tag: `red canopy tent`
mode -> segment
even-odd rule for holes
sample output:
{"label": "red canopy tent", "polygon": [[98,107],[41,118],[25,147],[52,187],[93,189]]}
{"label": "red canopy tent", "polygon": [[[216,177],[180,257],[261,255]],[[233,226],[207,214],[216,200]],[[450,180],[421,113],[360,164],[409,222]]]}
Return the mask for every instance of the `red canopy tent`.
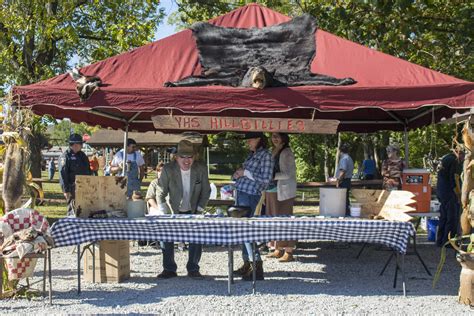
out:
{"label": "red canopy tent", "polygon": [[[84,74],[99,76],[105,85],[86,102],[80,102],[72,79],[67,73],[42,82],[14,88],[14,93],[20,95],[21,106],[30,106],[36,114],[49,114],[57,118],[69,118],[73,121],[115,128],[123,128],[128,125],[131,130],[143,131],[155,129],[150,118],[155,115],[163,114],[186,115],[205,115],[334,119],[341,120],[339,130],[344,131],[350,130],[368,132],[381,129],[400,130],[426,125],[432,121],[432,108],[436,120],[450,116],[457,110],[467,108],[474,105],[473,83],[460,80],[357,44],[321,30],[316,31],[316,54],[311,67],[312,72],[333,76],[338,78],[353,77],[358,84],[347,86],[308,86],[281,88],[270,88],[262,90],[214,86],[198,87],[164,88],[163,83],[167,81],[175,81],[187,76],[200,74],[200,66],[195,41],[190,30],[185,30],[171,36],[144,46],[85,67],[81,70]],[[271,26],[291,19],[258,4],[251,4],[209,21],[218,26],[243,28]]]}

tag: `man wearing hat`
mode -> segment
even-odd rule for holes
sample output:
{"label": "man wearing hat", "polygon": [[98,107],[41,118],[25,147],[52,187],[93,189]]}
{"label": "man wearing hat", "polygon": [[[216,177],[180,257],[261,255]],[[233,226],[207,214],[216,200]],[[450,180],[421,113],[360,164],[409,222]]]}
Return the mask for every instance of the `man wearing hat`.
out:
{"label": "man wearing hat", "polygon": [[[198,161],[194,161],[195,154],[193,144],[187,140],[182,140],[178,144],[176,159],[163,167],[155,192],[148,191],[146,198],[151,207],[158,208],[160,213],[188,214],[192,214],[203,211],[206,206],[209,199],[211,190],[206,165]],[[163,279],[176,277],[177,266],[174,259],[174,246],[172,242],[162,242],[161,246],[163,250],[163,270],[157,277]],[[188,276],[197,279],[203,278],[199,271],[199,263],[202,252],[202,244],[189,244],[189,253],[187,265]],[[167,202],[167,196],[169,199],[169,206]]]}
{"label": "man wearing hat", "polygon": [[127,173],[126,171],[127,181],[127,197],[131,198],[133,191],[140,191],[141,183],[145,173],[145,162],[142,155],[137,149],[137,145],[134,139],[129,138],[127,141],[127,154],[125,159],[123,149],[122,149],[116,153],[111,163],[111,173],[116,174],[123,176],[126,174],[123,172],[123,160],[126,159],[127,165]]}
{"label": "man wearing hat", "polygon": [[91,175],[91,172],[88,158],[82,150],[83,140],[79,134],[72,134],[69,138],[69,148],[60,156],[60,184],[64,195],[68,204],[68,215],[74,215],[74,211],[75,185],[75,179],[76,175]]}
{"label": "man wearing hat", "polygon": [[400,149],[398,144],[390,144],[386,149],[387,155],[387,159],[383,161],[381,174],[382,174],[383,180],[382,189],[389,191],[396,190],[400,190],[401,188],[402,173],[405,166],[404,161],[399,157]]}

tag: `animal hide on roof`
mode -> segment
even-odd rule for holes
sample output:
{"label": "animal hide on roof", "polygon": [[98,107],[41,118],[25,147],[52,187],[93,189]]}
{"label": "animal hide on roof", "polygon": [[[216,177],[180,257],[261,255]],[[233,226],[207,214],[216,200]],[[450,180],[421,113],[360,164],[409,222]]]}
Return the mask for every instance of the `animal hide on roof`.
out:
{"label": "animal hide on roof", "polygon": [[202,22],[194,24],[191,28],[197,44],[202,71],[200,76],[190,76],[173,83],[167,82],[164,86],[197,86],[218,84],[237,87],[242,85],[242,80],[250,67],[264,67],[269,73],[273,73],[273,80],[271,86],[327,85],[346,85],[356,83],[352,78],[337,79],[333,77],[311,73],[311,65],[316,52],[315,34],[317,27],[315,17],[305,14],[285,23],[269,27],[245,29],[221,27]]}

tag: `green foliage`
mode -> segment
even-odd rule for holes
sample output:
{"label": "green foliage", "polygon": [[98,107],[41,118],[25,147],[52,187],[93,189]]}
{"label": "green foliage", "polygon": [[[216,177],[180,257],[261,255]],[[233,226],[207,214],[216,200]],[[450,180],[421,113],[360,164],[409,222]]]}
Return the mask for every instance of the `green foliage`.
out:
{"label": "green foliage", "polygon": [[101,1],[97,0],[55,1],[40,0],[36,1],[22,0],[4,1],[0,4],[0,87],[29,84],[65,72],[69,60],[76,55],[85,63],[96,61],[145,44],[153,38],[155,28],[163,18],[163,11],[158,9],[159,0],[137,1]]}
{"label": "green foliage", "polygon": [[[152,40],[155,28],[163,18],[163,11],[158,9],[159,0],[138,1],[134,0],[122,1],[78,0],[73,1],[43,0],[34,1],[24,0],[0,2],[0,95],[4,94],[6,89],[14,85],[25,85],[49,78],[70,68],[68,64],[72,57],[78,57],[81,62],[88,63],[109,57],[145,44]],[[42,117],[34,121],[32,137],[28,143],[31,154],[31,170],[34,177],[39,177],[41,165],[41,149],[47,140],[45,136],[47,125],[53,121],[49,118]]]}
{"label": "green foliage", "polygon": [[91,135],[100,128],[98,126],[94,127],[88,125],[84,123],[73,123],[69,120],[62,120],[51,126],[50,125],[48,133],[50,140],[50,144],[58,146],[65,146],[68,144],[68,140],[71,133],[76,133],[82,135],[87,134]]}

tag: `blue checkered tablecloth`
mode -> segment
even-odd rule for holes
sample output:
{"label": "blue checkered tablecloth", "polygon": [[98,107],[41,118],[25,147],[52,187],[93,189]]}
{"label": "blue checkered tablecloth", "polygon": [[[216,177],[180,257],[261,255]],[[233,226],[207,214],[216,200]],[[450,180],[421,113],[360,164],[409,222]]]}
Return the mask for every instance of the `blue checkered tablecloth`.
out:
{"label": "blue checkered tablecloth", "polygon": [[274,217],[242,219],[211,217],[202,217],[191,215],[179,216],[152,216],[140,219],[91,219],[69,218],[60,219],[51,228],[56,247],[74,245],[101,240],[153,240],[169,242],[186,242],[204,244],[227,245],[241,244],[245,242],[263,242],[271,240],[327,240],[331,241],[372,243],[385,245],[403,254],[406,252],[409,237],[415,235],[415,229],[411,223],[404,222],[377,220],[350,219],[292,218],[285,217],[281,218]]}

